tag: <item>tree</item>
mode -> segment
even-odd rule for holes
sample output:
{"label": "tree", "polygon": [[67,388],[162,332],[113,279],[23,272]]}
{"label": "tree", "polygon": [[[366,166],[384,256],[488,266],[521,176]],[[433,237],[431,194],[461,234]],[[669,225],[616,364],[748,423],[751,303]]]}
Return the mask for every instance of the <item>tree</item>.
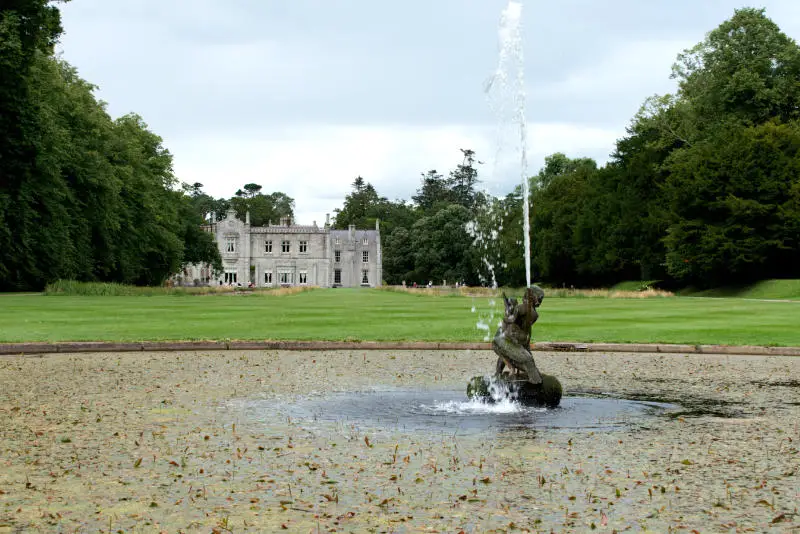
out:
{"label": "tree", "polygon": [[417,190],[417,194],[412,196],[413,201],[420,210],[425,213],[435,212],[438,209],[451,203],[455,200],[447,180],[435,170],[430,170],[422,175],[421,187]]}
{"label": "tree", "polygon": [[488,265],[484,264],[485,270],[482,274],[486,281],[494,280],[499,286],[509,286],[520,287],[526,284],[526,271],[524,241],[523,207],[522,206],[523,198],[522,185],[517,185],[512,192],[502,198],[493,199],[483,217],[482,226],[491,229],[488,233],[488,238],[480,240],[479,244],[483,249],[482,254],[486,258]]}
{"label": "tree", "polygon": [[181,234],[180,236],[183,243],[183,249],[181,267],[193,264],[210,264],[215,272],[219,273],[223,271],[222,259],[214,235],[202,229],[205,219],[197,211],[193,202],[196,198],[187,196],[179,192],[175,192],[176,197],[175,201],[180,206],[178,217],[182,224]]}
{"label": "tree", "polygon": [[764,278],[796,275],[800,259],[800,233],[798,229],[797,191],[800,187],[800,121],[783,124],[776,120],[760,125],[719,131],[715,137],[703,140],[689,148],[683,149],[671,164],[666,189],[674,219],[665,237],[667,266],[671,275],[685,282],[705,286],[750,282]]}
{"label": "tree", "polygon": [[430,170],[422,175],[420,187],[412,198],[417,207],[424,213],[432,213],[451,204],[458,204],[468,209],[472,209],[476,206],[479,196],[475,189],[478,182],[478,173],[476,168],[475,151],[468,149],[461,149],[463,160],[446,178],[435,170]]}
{"label": "tree", "polygon": [[380,197],[374,187],[359,175],[352,184],[353,191],[345,197],[343,208],[334,210],[334,219],[333,224],[334,228],[345,229],[354,224],[357,228],[373,228],[376,220],[380,218],[383,205],[389,201],[384,197]]}
{"label": "tree", "polygon": [[668,174],[663,164],[671,152],[682,144],[680,140],[670,136],[664,137],[658,123],[639,117],[628,127],[628,136],[618,140],[611,161],[592,178],[582,212],[577,221],[577,228],[580,244],[579,271],[594,283],[611,284],[625,280],[662,280],[666,278],[664,237],[671,218],[663,190],[664,183]]}
{"label": "tree", "polygon": [[532,210],[531,235],[532,253],[532,267],[534,274],[555,283],[581,283],[580,266],[582,247],[586,248],[586,243],[582,243],[578,231],[578,221],[583,211],[588,198],[592,180],[597,171],[597,164],[589,158],[570,159],[561,154],[556,154],[546,159],[546,165],[534,180],[536,187],[532,189],[531,198]]}
{"label": "tree", "polygon": [[679,79],[679,99],[688,104],[685,120],[695,122],[697,131],[709,131],[731,122],[746,125],[759,124],[774,118],[786,121],[800,117],[800,85],[796,82],[800,76],[800,50],[793,40],[780,31],[779,27],[765,15],[765,9],[744,8],[735,11],[734,16],[709,33],[704,41],[680,55],[673,69],[673,77]]}
{"label": "tree", "polygon": [[452,201],[469,209],[474,207],[476,200],[476,186],[479,182],[478,177],[478,172],[475,166],[475,152],[470,149],[460,149],[464,157],[462,163],[458,165],[456,169],[450,173],[447,184],[451,192]]}
{"label": "tree", "polygon": [[[653,117],[662,117],[671,112],[672,130],[688,133],[670,153],[663,166],[667,172],[666,187],[672,219],[665,238],[667,266],[671,275],[683,281],[705,286],[749,281],[790,272],[777,265],[793,259],[792,248],[796,242],[795,225],[787,218],[796,181],[796,149],[797,121],[800,115],[800,47],[765,16],[764,10],[741,9],[709,34],[704,41],[680,56],[673,72],[680,84],[677,97],[663,106]],[[664,128],[661,133],[666,137],[670,132]]]}
{"label": "tree", "polygon": [[[38,156],[45,131],[39,115],[40,105],[33,93],[35,84],[33,69],[42,56],[49,56],[62,31],[59,11],[46,0],[8,0],[0,9],[0,140],[0,263],[0,289],[26,289],[70,260],[57,243],[69,235],[67,214],[56,199],[65,193],[61,183],[52,173],[40,176],[36,167],[42,163]],[[37,253],[42,253],[41,262],[52,260],[56,265],[44,265],[35,259]],[[46,232],[42,223],[53,223],[52,232]],[[53,245],[58,246],[48,254],[48,247]]]}
{"label": "tree", "polygon": [[[251,224],[255,226],[265,226],[271,222],[276,223],[285,217],[294,218],[294,200],[286,194],[279,192],[275,192],[268,195],[261,194],[262,186],[254,183],[244,185],[228,202],[230,207],[236,211],[237,218],[244,221],[249,211]],[[219,212],[224,213],[227,207]]]}
{"label": "tree", "polygon": [[412,282],[415,278],[414,270],[415,268],[414,247],[411,234],[408,229],[401,227],[396,227],[383,241],[383,275],[386,283],[391,284],[398,285],[405,281]]}
{"label": "tree", "polygon": [[421,218],[414,225],[411,231],[411,239],[415,248],[414,253],[414,280],[421,281],[434,280],[438,282],[444,279],[453,282],[460,280],[471,285],[477,285],[479,281],[478,276],[479,257],[477,249],[473,245],[472,236],[466,231],[467,223],[472,220],[472,215],[468,209],[458,204],[451,204],[432,215]]}
{"label": "tree", "polygon": [[259,194],[262,189],[262,186],[254,183],[248,183],[243,186],[243,191],[241,190],[237,191],[236,196],[243,196],[246,198],[252,198]]}

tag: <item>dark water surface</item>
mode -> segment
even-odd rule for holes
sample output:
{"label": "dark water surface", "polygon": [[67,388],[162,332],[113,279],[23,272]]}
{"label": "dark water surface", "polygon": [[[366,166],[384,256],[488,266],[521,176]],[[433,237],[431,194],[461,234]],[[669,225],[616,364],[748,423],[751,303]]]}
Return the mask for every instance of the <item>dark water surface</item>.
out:
{"label": "dark water surface", "polygon": [[244,401],[243,406],[246,417],[252,421],[262,421],[267,424],[279,417],[309,423],[335,423],[392,430],[424,432],[457,432],[461,434],[490,433],[506,430],[566,429],[607,430],[629,425],[647,425],[658,422],[660,416],[680,407],[674,404],[607,398],[581,397],[563,397],[560,407],[553,409],[529,407],[506,401],[492,404],[468,400],[463,391],[440,390],[436,391],[393,390],[359,393],[350,392],[298,397],[292,401],[256,400]]}

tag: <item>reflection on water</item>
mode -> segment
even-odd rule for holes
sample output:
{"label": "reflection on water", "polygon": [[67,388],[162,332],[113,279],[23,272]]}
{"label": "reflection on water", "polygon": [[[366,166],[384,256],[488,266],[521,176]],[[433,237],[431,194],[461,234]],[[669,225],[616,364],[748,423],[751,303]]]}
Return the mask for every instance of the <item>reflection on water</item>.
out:
{"label": "reflection on water", "polygon": [[257,400],[245,400],[240,407],[250,421],[274,422],[276,417],[285,418],[311,425],[315,423],[335,423],[385,429],[422,432],[483,433],[514,429],[575,429],[606,430],[634,424],[645,424],[647,420],[678,406],[670,404],[609,398],[564,397],[559,408],[529,407],[510,401],[489,404],[467,399],[462,391],[381,391],[361,393],[340,393],[299,397],[291,401]]}

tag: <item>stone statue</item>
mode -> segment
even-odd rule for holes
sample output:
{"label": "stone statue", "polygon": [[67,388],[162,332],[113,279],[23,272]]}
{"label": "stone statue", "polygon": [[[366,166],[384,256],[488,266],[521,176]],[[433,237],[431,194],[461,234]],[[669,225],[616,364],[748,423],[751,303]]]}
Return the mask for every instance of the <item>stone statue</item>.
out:
{"label": "stone statue", "polygon": [[[493,350],[498,355],[495,376],[474,376],[467,385],[467,396],[472,399],[480,399],[487,402],[493,402],[497,400],[498,384],[504,384],[506,392],[501,394],[525,404],[554,408],[558,406],[562,397],[562,386],[555,376],[540,373],[534,361],[531,351],[531,328],[538,318],[537,309],[544,299],[544,291],[536,285],[526,290],[521,302],[503,296],[505,307],[504,317],[492,343]],[[511,375],[502,373],[507,366],[512,371]]]}
{"label": "stone statue", "polygon": [[531,351],[531,328],[538,318],[538,313],[536,309],[541,303],[544,297],[544,291],[536,285],[526,289],[521,302],[503,295],[505,311],[503,320],[494,338],[492,346],[494,351],[498,356],[495,374],[500,375],[507,366],[517,374],[524,373],[526,380],[534,385],[542,385],[542,377],[535,364]]}

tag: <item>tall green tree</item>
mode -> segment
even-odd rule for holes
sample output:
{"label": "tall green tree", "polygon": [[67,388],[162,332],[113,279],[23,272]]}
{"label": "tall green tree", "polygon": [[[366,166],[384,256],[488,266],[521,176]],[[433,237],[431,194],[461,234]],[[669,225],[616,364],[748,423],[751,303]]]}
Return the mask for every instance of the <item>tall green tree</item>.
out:
{"label": "tall green tree", "polygon": [[216,240],[212,234],[204,230],[203,226],[206,222],[204,217],[197,209],[193,197],[185,195],[181,192],[174,192],[176,202],[179,206],[178,219],[181,224],[179,236],[183,244],[181,267],[193,264],[201,264],[206,263],[212,266],[215,272],[219,273],[223,271],[222,260]]}
{"label": "tall green tree", "polygon": [[795,276],[800,262],[800,233],[798,229],[797,192],[800,187],[800,120],[782,124],[776,120],[756,126],[742,127],[719,131],[716,136],[702,140],[683,150],[670,167],[667,192],[675,220],[668,230],[665,240],[668,251],[666,258],[670,273],[680,280],[702,286],[710,286],[749,282],[765,278]]}
{"label": "tall green tree", "polygon": [[415,248],[411,233],[409,230],[403,227],[397,227],[382,240],[383,255],[382,262],[384,280],[387,284],[398,285],[405,281],[412,284],[416,279],[415,272]]}
{"label": "tall green tree", "polygon": [[[66,214],[56,199],[65,193],[62,184],[50,173],[40,175],[37,166],[43,163],[39,155],[46,131],[39,115],[40,105],[36,98],[33,70],[43,56],[49,56],[62,31],[59,11],[46,0],[8,0],[0,8],[0,140],[0,252],[0,289],[23,289],[29,287],[59,265],[70,261],[59,249],[49,253],[48,246],[69,236]],[[55,267],[44,266],[35,258],[42,253],[41,261],[53,260]],[[52,232],[48,234],[42,225],[52,223]]]}
{"label": "tall green tree", "polygon": [[673,75],[679,82],[678,98],[682,102],[688,104],[684,109],[684,120],[693,123],[691,131],[701,133],[732,123],[755,125],[774,119],[785,121],[800,118],[800,51],[795,41],[782,32],[776,24],[766,16],[764,9],[745,8],[736,10],[733,17],[711,31],[703,41],[680,55],[673,69]]}
{"label": "tall green tree", "polygon": [[366,181],[359,175],[352,184],[352,192],[346,195],[342,209],[334,209],[334,215],[333,228],[345,229],[354,224],[359,228],[374,228],[375,220],[379,218],[382,205],[388,202],[387,198],[379,196],[373,185]]}
{"label": "tall green tree", "polygon": [[467,230],[467,224],[473,220],[473,214],[466,208],[458,204],[451,204],[432,215],[423,217],[416,222],[411,230],[411,240],[414,245],[414,281],[422,282],[433,281],[437,284],[444,280],[453,283],[460,281],[476,286],[479,282],[479,266],[480,258],[477,250],[473,245],[473,239]]}
{"label": "tall green tree", "polygon": [[797,257],[793,252],[797,237],[793,232],[794,224],[786,218],[796,182],[797,127],[800,111],[800,47],[765,16],[764,10],[741,9],[709,34],[704,41],[680,56],[673,73],[679,79],[679,90],[673,105],[661,113],[674,112],[673,129],[686,133],[666,161],[668,175],[666,182],[673,217],[665,239],[669,272],[678,279],[704,286],[751,281],[769,276],[797,274],[778,267]]}
{"label": "tall green tree", "polygon": [[540,277],[559,284],[581,282],[581,246],[586,246],[581,241],[578,231],[578,221],[590,195],[592,179],[597,172],[597,164],[589,158],[570,159],[561,154],[555,154],[546,158],[545,167],[534,180],[536,187],[532,189],[531,199],[532,203],[532,274],[534,278]]}
{"label": "tall green tree", "polygon": [[[283,217],[294,218],[294,199],[281,192],[274,192],[266,195],[261,192],[263,186],[253,183],[244,185],[229,201],[230,207],[236,211],[237,218],[244,221],[249,210],[251,223],[255,226],[264,226],[270,223],[277,224]],[[220,217],[224,216],[224,207],[217,203],[217,208],[221,209]]]}

